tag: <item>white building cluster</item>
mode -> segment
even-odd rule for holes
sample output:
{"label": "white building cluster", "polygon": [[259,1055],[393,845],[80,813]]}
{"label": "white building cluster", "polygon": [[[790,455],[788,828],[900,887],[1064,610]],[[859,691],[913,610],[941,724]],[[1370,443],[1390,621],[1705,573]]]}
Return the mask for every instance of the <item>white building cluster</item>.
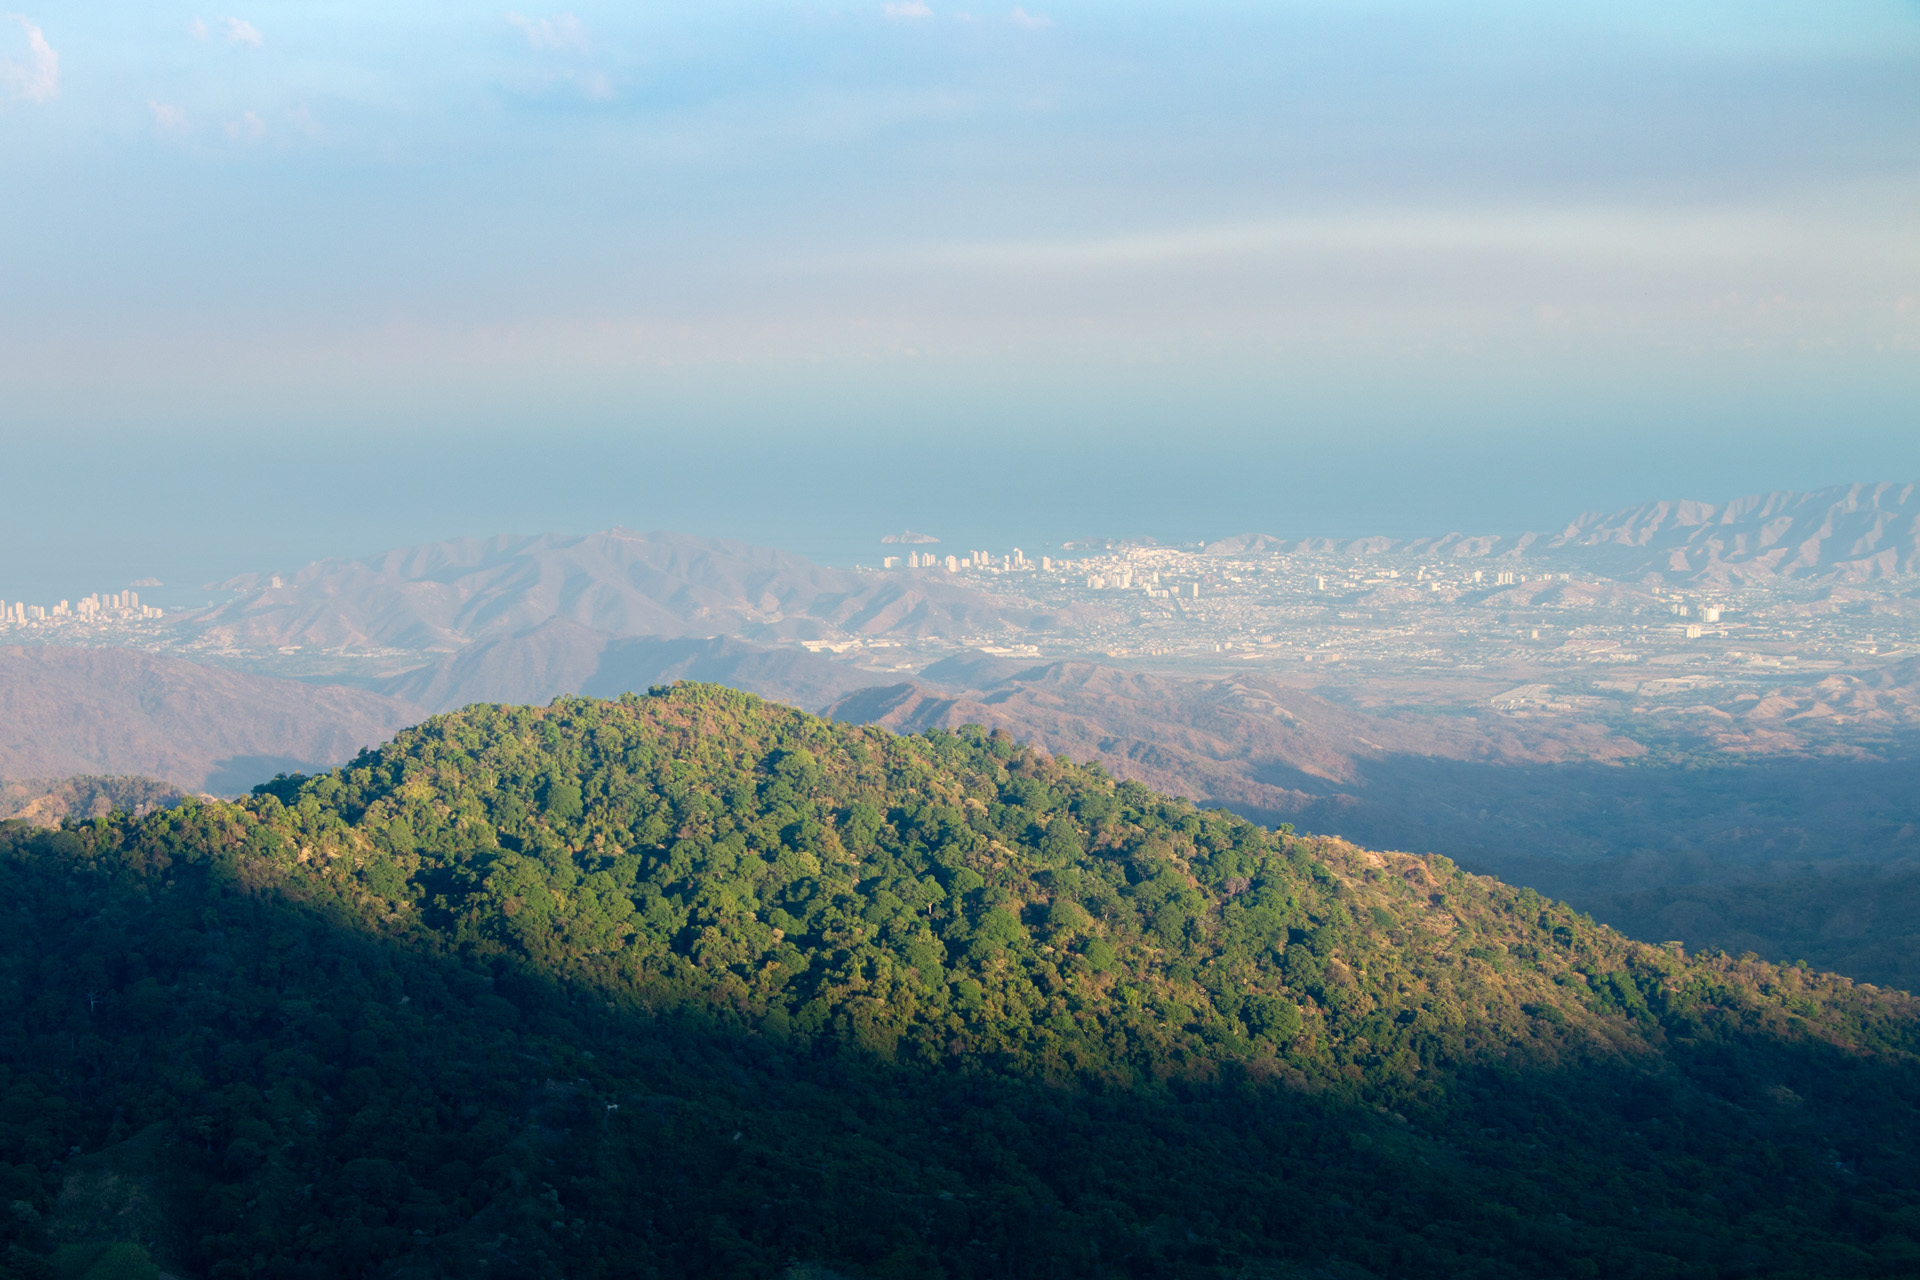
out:
{"label": "white building cluster", "polygon": [[[998,571],[1024,570],[1034,568],[1021,549],[1016,547],[1007,556],[997,559],[992,553],[981,550],[970,550],[964,556],[951,554],[942,557],[932,552],[909,552],[904,567],[910,569],[929,569],[944,568],[948,573],[970,568],[992,569]],[[901,557],[891,556],[883,559],[882,568],[892,570],[902,568]],[[1050,563],[1043,558],[1042,563],[1043,569],[1050,568]]]}
{"label": "white building cluster", "polygon": [[71,621],[90,622],[107,620],[158,619],[163,615],[160,608],[141,604],[137,591],[128,590],[107,594],[94,593],[75,602],[63,599],[51,606],[33,605],[20,601],[8,602],[0,599],[0,626]]}

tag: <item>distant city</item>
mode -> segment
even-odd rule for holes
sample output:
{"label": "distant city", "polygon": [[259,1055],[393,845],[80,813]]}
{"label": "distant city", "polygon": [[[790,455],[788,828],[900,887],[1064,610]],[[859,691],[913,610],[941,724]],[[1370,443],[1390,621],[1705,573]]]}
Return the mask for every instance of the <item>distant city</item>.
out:
{"label": "distant city", "polygon": [[21,601],[0,601],[0,631],[18,628],[47,626],[58,627],[65,631],[84,630],[94,627],[160,619],[164,614],[160,608],[142,604],[137,591],[129,589],[120,592],[91,594],[74,602],[62,599],[51,605],[31,604]]}
{"label": "distant city", "polygon": [[[1883,551],[1814,574],[1700,574],[1714,547],[1659,552],[1658,572],[1644,556],[1616,577],[1595,570],[1592,550],[1452,538],[1419,543],[1286,543],[1254,535],[1172,547],[1148,542],[1068,542],[1037,556],[1022,548],[939,553],[930,535],[904,532],[887,541],[920,544],[847,576],[884,593],[892,585],[950,603],[942,624],[838,624],[821,614],[803,626],[772,607],[739,623],[757,645],[807,649],[898,680],[963,651],[1015,659],[1086,658],[1177,675],[1255,674],[1390,705],[1487,710],[1512,716],[1684,717],[1703,730],[1714,720],[1791,727],[1920,723],[1920,702],[1876,689],[1891,666],[1920,655],[1920,578]],[[285,581],[264,573],[225,604],[163,613],[130,589],[44,604],[0,600],[0,636],[10,643],[135,647],[306,679],[373,678],[439,659],[414,641],[357,634],[357,621],[328,632],[237,624],[267,603],[244,603]],[[1794,499],[1818,515],[1829,494]]]}
{"label": "distant city", "polygon": [[[1616,581],[1587,571],[1465,567],[1406,552],[1222,552],[1134,546],[1033,559],[1021,551],[887,557],[877,572],[926,575],[1059,611],[1061,629],[1027,644],[973,636],[973,647],[1010,656],[1090,654],[1156,668],[1295,672],[1317,686],[1356,685],[1394,675],[1509,686],[1478,694],[1482,705],[1517,714],[1605,710],[1607,705],[1652,699],[1654,709],[1709,717],[1762,699],[1787,676],[1802,684],[1835,675],[1858,676],[1920,654],[1920,621],[1911,574],[1857,583],[1781,578],[1706,586]],[[871,644],[900,668],[966,646],[968,637],[873,641],[851,638],[805,645],[855,658]],[[1437,700],[1451,701],[1461,690],[1434,687]]]}

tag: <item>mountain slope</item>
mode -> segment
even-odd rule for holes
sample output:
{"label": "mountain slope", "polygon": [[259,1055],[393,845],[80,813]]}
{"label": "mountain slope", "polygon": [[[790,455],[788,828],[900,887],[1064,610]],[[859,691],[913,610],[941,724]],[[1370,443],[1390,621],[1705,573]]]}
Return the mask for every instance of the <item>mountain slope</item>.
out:
{"label": "mountain slope", "polygon": [[0,778],[48,778],[84,774],[135,774],[222,793],[240,791],[280,771],[328,768],[420,717],[420,710],[409,703],[367,692],[250,675],[136,650],[19,646],[0,649]]}
{"label": "mountain slope", "polygon": [[827,721],[708,685],[655,695],[443,715],[324,778],[279,780],[242,805],[203,804],[53,833],[0,830],[0,899],[16,914],[0,938],[0,1014],[8,1032],[0,1175],[23,1206],[1,1228],[24,1260],[59,1243],[219,1275],[860,1275],[1447,1276],[1886,1275],[1913,1265],[1920,1012],[1912,998],[1797,969],[1642,947],[1536,896],[1427,860],[1265,830],[975,731],[908,738]]}
{"label": "mountain slope", "polygon": [[950,679],[961,688],[940,689],[916,682],[853,691],[830,705],[825,714],[854,723],[873,723],[907,733],[974,723],[1002,730],[1057,754],[1100,761],[1130,779],[1196,800],[1288,818],[1319,800],[1338,797],[1361,777],[1362,763],[1405,755],[1532,765],[1569,759],[1610,760],[1639,755],[1643,748],[1600,725],[1520,722],[1360,712],[1261,676],[1201,679],[1153,674],[1082,662],[1024,664],[964,664],[951,659],[924,672],[922,678]]}
{"label": "mountain slope", "polygon": [[221,584],[241,597],[181,621],[210,641],[252,646],[452,651],[474,640],[519,634],[557,617],[612,636],[705,637],[726,634],[812,638],[839,634],[984,635],[1051,625],[1045,613],[948,583],[941,575],[864,575],[822,567],[783,552],[720,539],[613,529],[591,534],[461,539],[389,551],[369,559],[316,561],[281,581],[256,573]]}

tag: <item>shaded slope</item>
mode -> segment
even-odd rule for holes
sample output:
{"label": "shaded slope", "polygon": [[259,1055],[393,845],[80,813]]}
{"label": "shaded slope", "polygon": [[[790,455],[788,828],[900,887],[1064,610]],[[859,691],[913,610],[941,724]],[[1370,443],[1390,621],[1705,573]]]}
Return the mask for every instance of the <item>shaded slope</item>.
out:
{"label": "shaded slope", "polygon": [[[1642,947],[1536,896],[1428,860],[1270,832],[977,732],[906,738],[818,719],[714,687],[682,686],[661,696],[473,710],[436,719],[323,779],[278,782],[244,805],[209,804],[57,834],[8,834],[0,874],[17,928],[0,936],[12,1090],[0,1146],[24,1203],[51,1209],[60,1152],[111,1167],[125,1138],[166,1125],[184,1214],[177,1266],[231,1274],[774,1275],[799,1262],[865,1275],[1285,1276],[1296,1265],[1352,1276],[1883,1275],[1912,1264],[1920,1014],[1911,998],[1796,969]],[[33,1218],[17,1213],[6,1229],[34,1249]]]}
{"label": "shaded slope", "polygon": [[0,777],[43,778],[82,774],[135,774],[222,793],[238,792],[281,771],[327,768],[421,717],[418,707],[373,693],[245,674],[135,650],[30,646],[0,649]]}

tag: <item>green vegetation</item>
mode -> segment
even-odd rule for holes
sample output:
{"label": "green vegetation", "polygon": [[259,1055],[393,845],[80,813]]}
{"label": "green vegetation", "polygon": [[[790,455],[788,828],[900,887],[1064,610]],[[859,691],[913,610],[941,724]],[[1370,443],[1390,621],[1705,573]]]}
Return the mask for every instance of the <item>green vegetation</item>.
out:
{"label": "green vegetation", "polygon": [[44,832],[13,825],[0,843],[0,1240],[11,1274],[274,1276],[1439,1276],[1874,1276],[1920,1268],[1920,1013],[1911,997],[1749,958],[1685,957],[1632,942],[1536,895],[1426,860],[1266,830],[970,730],[905,738],[822,720],[711,685],[606,701],[566,698],[545,709],[482,706],[434,719],[329,776],[279,779],[240,804],[204,803]]}

